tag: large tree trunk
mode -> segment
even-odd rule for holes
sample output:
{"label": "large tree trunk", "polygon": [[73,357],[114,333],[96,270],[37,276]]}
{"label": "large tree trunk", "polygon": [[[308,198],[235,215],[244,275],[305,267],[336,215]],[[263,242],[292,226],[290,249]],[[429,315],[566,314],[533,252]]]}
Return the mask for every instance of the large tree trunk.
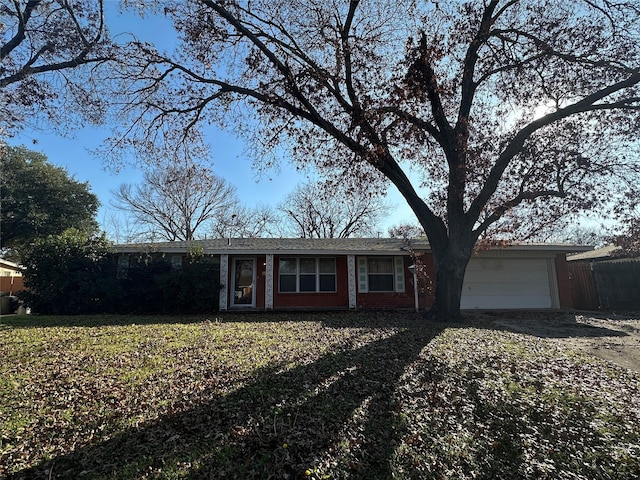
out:
{"label": "large tree trunk", "polygon": [[465,271],[471,256],[472,248],[466,248],[458,244],[450,244],[443,253],[433,250],[435,271],[436,276],[435,281],[435,300],[433,306],[429,312],[429,316],[441,322],[458,322],[462,321],[462,317],[460,307]]}

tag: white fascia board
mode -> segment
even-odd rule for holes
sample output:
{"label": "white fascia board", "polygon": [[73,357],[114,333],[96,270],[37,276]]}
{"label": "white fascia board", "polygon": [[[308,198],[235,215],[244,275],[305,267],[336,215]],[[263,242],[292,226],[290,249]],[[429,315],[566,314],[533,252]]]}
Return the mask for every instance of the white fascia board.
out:
{"label": "white fascia board", "polygon": [[348,255],[363,256],[409,256],[409,252],[398,250],[390,251],[368,250],[348,250],[298,249],[292,250],[292,249],[244,250],[239,249],[233,250],[223,250],[219,249],[211,250],[205,249],[203,253],[208,254],[248,255],[260,255],[271,254],[281,256],[344,256]]}
{"label": "white fascia board", "polygon": [[[210,255],[220,255],[224,254],[234,256],[261,255],[271,254],[282,256],[344,256],[348,255],[365,256],[409,256],[410,252],[403,250],[349,250],[299,249],[210,249],[204,248],[203,253]],[[142,246],[127,246],[114,248],[115,253],[146,253],[185,254],[189,252],[189,248],[185,247],[170,247],[158,248]]]}
{"label": "white fascia board", "polygon": [[493,247],[488,250],[500,250],[504,249],[509,250],[536,251],[552,251],[560,253],[581,252],[593,250],[593,246],[562,244],[513,244],[505,247]]}

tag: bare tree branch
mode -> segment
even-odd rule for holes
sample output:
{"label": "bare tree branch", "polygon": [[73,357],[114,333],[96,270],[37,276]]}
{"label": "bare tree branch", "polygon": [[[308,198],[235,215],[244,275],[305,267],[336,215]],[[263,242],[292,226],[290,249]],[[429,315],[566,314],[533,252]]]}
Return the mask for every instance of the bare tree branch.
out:
{"label": "bare tree branch", "polygon": [[192,240],[204,236],[206,225],[234,208],[236,204],[235,189],[224,180],[216,176],[205,167],[188,163],[175,165],[145,172],[144,183],[135,187],[129,184],[122,184],[118,190],[113,192],[116,200],[115,207],[128,212],[139,222],[159,230],[162,236],[168,240]]}

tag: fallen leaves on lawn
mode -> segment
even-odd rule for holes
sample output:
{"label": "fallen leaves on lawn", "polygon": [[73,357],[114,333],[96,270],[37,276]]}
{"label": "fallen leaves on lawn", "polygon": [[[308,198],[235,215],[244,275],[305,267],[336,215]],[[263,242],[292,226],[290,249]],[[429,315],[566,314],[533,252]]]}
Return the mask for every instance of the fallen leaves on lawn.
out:
{"label": "fallen leaves on lawn", "polygon": [[560,350],[557,346],[534,337],[472,326],[449,328],[428,323],[418,315],[391,313],[349,313],[228,316],[217,321],[150,321],[86,319],[86,326],[67,325],[58,317],[55,326],[16,325],[0,329],[0,475],[11,479],[64,478],[315,478],[633,478],[640,469],[640,395],[637,375],[576,352]]}

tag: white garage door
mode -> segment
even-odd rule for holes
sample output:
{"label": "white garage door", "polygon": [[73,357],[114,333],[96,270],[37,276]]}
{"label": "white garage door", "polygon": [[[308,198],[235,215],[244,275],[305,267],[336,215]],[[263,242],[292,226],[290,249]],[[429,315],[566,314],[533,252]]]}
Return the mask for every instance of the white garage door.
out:
{"label": "white garage door", "polygon": [[466,309],[487,309],[551,308],[555,304],[550,283],[550,270],[554,266],[547,258],[472,258],[466,271],[462,295],[461,308]]}

